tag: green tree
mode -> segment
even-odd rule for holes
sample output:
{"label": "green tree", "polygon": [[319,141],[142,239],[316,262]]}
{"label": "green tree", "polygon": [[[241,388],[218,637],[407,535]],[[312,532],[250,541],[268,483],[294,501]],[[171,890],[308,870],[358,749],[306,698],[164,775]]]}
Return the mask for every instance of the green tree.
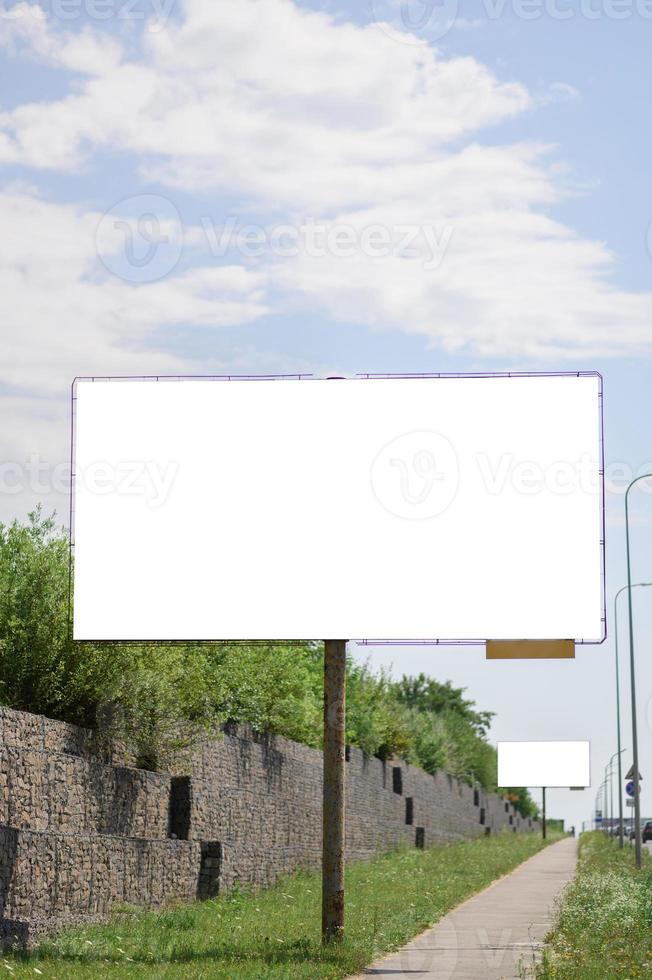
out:
{"label": "green tree", "polygon": [[118,645],[103,649],[106,655],[115,657],[111,673],[103,672],[99,680],[96,706],[97,726],[104,736],[123,740],[132,751],[137,767],[153,770],[170,768],[180,751],[194,745],[201,737],[218,735],[220,722],[226,719],[215,708],[214,699],[217,680],[209,651],[198,646],[151,644],[144,643],[127,647]]}
{"label": "green tree", "polygon": [[507,799],[514,804],[516,808],[523,816],[538,819],[540,815],[538,806],[531,797],[527,789],[522,786],[517,788],[499,788],[497,791]]}
{"label": "green tree", "polygon": [[453,687],[450,681],[442,683],[421,673],[415,677],[404,677],[395,684],[396,697],[407,707],[436,714],[450,714],[465,720],[478,735],[484,737],[488,732],[494,713],[476,710],[475,703],[464,697],[464,689]]}

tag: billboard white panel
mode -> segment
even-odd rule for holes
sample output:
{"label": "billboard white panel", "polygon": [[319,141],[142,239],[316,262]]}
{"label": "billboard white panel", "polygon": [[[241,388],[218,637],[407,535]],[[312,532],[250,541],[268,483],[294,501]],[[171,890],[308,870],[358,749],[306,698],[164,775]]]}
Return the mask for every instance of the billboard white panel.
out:
{"label": "billboard white panel", "polygon": [[503,787],[590,787],[590,743],[586,741],[510,741],[498,743],[498,786]]}
{"label": "billboard white panel", "polygon": [[78,380],[74,387],[74,634],[77,639],[270,639],[327,638],[400,640],[573,639],[597,643],[603,638],[600,378],[589,376],[393,378],[342,380]]}

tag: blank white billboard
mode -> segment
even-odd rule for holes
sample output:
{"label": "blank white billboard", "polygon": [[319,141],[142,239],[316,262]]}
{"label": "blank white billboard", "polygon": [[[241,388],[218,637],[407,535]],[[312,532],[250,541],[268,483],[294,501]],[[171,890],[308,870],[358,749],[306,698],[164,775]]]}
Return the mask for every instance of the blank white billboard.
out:
{"label": "blank white billboard", "polygon": [[586,787],[590,786],[590,743],[586,741],[509,741],[498,743],[498,786],[503,787],[548,787],[555,788]]}
{"label": "blank white billboard", "polygon": [[237,380],[197,379],[77,380],[74,388],[74,637],[110,640],[295,639],[461,640],[561,638],[597,642],[603,640],[600,377],[593,375],[560,376]]}

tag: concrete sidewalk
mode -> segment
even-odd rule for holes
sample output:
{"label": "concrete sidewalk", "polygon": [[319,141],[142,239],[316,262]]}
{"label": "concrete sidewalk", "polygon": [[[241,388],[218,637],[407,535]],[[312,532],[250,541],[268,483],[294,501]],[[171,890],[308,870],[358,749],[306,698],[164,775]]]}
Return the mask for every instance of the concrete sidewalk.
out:
{"label": "concrete sidewalk", "polygon": [[370,978],[377,980],[511,980],[519,977],[519,962],[531,966],[552,923],[555,898],[575,873],[577,841],[566,837],[533,856],[516,869],[458,907],[398,952],[374,964],[355,980]]}

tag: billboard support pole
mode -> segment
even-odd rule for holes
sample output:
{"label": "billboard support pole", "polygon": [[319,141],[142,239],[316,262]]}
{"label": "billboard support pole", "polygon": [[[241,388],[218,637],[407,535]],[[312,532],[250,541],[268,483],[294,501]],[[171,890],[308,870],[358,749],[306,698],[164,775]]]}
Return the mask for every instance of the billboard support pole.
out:
{"label": "billboard support pole", "polygon": [[344,857],[345,835],[345,698],[346,676],[346,640],[326,640],[324,655],[324,738],[323,761],[323,837],[322,860],[322,940],[324,944],[342,941],[344,934]]}
{"label": "billboard support pole", "polygon": [[546,787],[542,787],[542,838],[546,839],[547,835],[546,818]]}

